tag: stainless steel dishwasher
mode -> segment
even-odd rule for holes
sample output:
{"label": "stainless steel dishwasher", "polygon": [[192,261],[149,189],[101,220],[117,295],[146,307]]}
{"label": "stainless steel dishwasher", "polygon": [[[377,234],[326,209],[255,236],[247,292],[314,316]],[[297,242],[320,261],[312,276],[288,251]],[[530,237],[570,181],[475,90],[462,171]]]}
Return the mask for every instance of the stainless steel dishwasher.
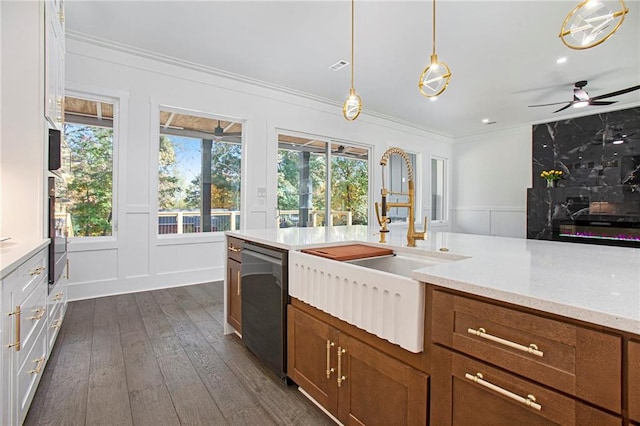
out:
{"label": "stainless steel dishwasher", "polygon": [[242,246],[242,270],[241,274],[242,290],[242,339],[248,349],[254,354],[282,380],[286,380],[286,356],[287,352],[286,329],[286,310],[289,299],[287,274],[288,252],[245,242]]}

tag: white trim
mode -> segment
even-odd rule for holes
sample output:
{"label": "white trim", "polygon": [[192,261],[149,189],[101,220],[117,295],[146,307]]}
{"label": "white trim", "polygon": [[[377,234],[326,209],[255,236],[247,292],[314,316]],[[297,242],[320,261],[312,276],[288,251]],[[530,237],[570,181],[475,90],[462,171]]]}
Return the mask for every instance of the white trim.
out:
{"label": "white trim", "polygon": [[[67,29],[65,38],[96,46],[159,62],[240,82],[291,95],[342,109],[342,102],[332,100],[305,92],[274,84],[242,75],[191,62],[124,44],[91,36],[80,32]],[[400,118],[372,111],[364,108],[362,112],[363,118],[370,116],[411,128],[428,132],[436,136],[448,139],[448,141],[440,141],[451,143],[453,136]]]}

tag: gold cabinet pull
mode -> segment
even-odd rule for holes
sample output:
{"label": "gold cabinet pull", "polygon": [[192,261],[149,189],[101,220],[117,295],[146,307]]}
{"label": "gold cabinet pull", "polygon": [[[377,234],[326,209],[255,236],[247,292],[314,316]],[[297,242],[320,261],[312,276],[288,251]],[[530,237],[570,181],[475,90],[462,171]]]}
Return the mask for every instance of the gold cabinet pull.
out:
{"label": "gold cabinet pull", "polygon": [[33,276],[37,276],[41,274],[45,269],[46,268],[41,266],[36,268],[35,268],[30,271],[29,275]]}
{"label": "gold cabinet pull", "polygon": [[344,348],[338,347],[337,354],[337,362],[338,366],[337,379],[337,383],[338,387],[341,387],[342,382],[346,381],[346,376],[343,376],[341,372],[341,359],[342,355],[346,353],[346,351]]}
{"label": "gold cabinet pull", "polygon": [[470,380],[476,383],[493,391],[537,410],[541,410],[541,405],[536,402],[536,398],[531,394],[528,394],[526,398],[509,391],[498,386],[494,384],[484,380],[482,373],[476,373],[476,376],[469,373],[465,373],[465,378]]}
{"label": "gold cabinet pull", "polygon": [[61,300],[63,296],[63,292],[62,292],[55,294],[53,298],[54,301],[59,301]]}
{"label": "gold cabinet pull", "polygon": [[36,321],[41,320],[44,315],[46,311],[46,309],[45,307],[37,309],[31,311],[35,313],[36,314],[27,318],[28,319]]}
{"label": "gold cabinet pull", "polygon": [[44,364],[45,358],[46,357],[43,357],[33,360],[34,363],[36,363],[36,368],[29,370],[28,371],[29,374],[39,374],[41,371]]}
{"label": "gold cabinet pull", "polygon": [[237,296],[240,296],[241,294],[241,275],[240,271],[237,271]]}
{"label": "gold cabinet pull", "polygon": [[11,316],[15,316],[15,342],[6,346],[9,348],[15,348],[16,351],[20,351],[21,347],[21,335],[20,337],[21,331],[20,327],[21,319],[21,306],[18,305],[13,312],[11,312],[7,315]]}
{"label": "gold cabinet pull", "polygon": [[59,318],[55,320],[52,325],[51,328],[56,329],[61,327],[62,319],[63,318]]}
{"label": "gold cabinet pull", "polygon": [[229,245],[228,248],[229,251],[236,252],[236,253],[241,251],[241,248],[232,246],[233,245]]}
{"label": "gold cabinet pull", "polygon": [[327,379],[329,379],[331,374],[335,371],[330,365],[330,356],[331,348],[335,346],[335,343],[331,342],[329,341],[331,340],[327,340],[326,347],[326,375]]}
{"label": "gold cabinet pull", "polygon": [[468,327],[468,333],[497,343],[535,355],[543,358],[543,352],[539,350],[536,344],[531,344],[527,346],[523,345],[489,334],[487,334],[485,328],[480,328],[477,330]]}

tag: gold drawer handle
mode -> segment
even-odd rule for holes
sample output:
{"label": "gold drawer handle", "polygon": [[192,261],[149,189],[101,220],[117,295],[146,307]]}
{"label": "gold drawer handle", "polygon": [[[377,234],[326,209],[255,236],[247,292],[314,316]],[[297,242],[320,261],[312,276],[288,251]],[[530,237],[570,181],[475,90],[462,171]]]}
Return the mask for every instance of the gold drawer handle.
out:
{"label": "gold drawer handle", "polygon": [[489,334],[487,334],[485,328],[480,328],[477,330],[468,327],[468,333],[500,344],[532,354],[543,358],[543,352],[538,349],[537,345],[533,344],[533,343],[528,346],[526,346]]}
{"label": "gold drawer handle", "polygon": [[63,295],[63,293],[61,292],[56,294],[55,294],[53,298],[54,301],[60,301],[62,299]]}
{"label": "gold drawer handle", "polygon": [[41,274],[45,269],[46,268],[41,266],[36,268],[35,268],[31,270],[29,274],[32,276],[36,276]]}
{"label": "gold drawer handle", "polygon": [[228,247],[228,249],[229,251],[236,252],[236,253],[241,251],[241,248],[231,246],[230,244]]}
{"label": "gold drawer handle", "polygon": [[541,405],[536,402],[536,398],[532,394],[528,394],[526,398],[523,397],[493,384],[483,379],[483,375],[481,373],[477,373],[475,376],[469,373],[465,373],[465,378],[466,378],[482,386],[492,390],[500,394],[509,398],[517,401],[537,410],[541,410]]}
{"label": "gold drawer handle", "polygon": [[330,363],[330,356],[331,348],[335,346],[335,343],[331,342],[329,341],[331,340],[327,340],[326,347],[326,376],[329,380],[331,373],[335,372],[334,368],[331,368]]}
{"label": "gold drawer handle", "polygon": [[6,346],[9,348],[15,348],[16,351],[20,351],[21,347],[21,330],[20,326],[21,322],[21,306],[18,305],[13,312],[9,312],[8,316],[15,316],[15,342]]}
{"label": "gold drawer handle", "polygon": [[31,370],[28,370],[28,374],[39,374],[41,371],[44,364],[45,358],[46,357],[42,357],[32,361],[35,363],[36,363],[36,368]]}
{"label": "gold drawer handle", "polygon": [[346,381],[346,376],[343,376],[341,372],[341,359],[342,355],[346,353],[346,350],[338,346],[337,355],[338,370],[337,375],[337,386],[340,387],[343,382]]}
{"label": "gold drawer handle", "polygon": [[56,329],[61,327],[62,322],[62,318],[59,318],[54,321],[51,327],[51,328]]}
{"label": "gold drawer handle", "polygon": [[33,310],[31,311],[35,313],[35,315],[28,317],[28,319],[36,321],[42,319],[46,311],[46,308],[43,307],[43,308]]}

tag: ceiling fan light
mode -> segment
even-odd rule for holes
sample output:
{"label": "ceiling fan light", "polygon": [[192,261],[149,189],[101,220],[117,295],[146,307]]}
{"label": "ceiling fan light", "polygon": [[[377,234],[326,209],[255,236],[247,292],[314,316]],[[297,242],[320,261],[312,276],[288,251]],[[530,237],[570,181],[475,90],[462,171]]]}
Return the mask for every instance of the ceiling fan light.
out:
{"label": "ceiling fan light", "polygon": [[616,140],[612,142],[613,145],[617,145],[625,143],[624,142],[624,140],[619,139],[621,140]]}
{"label": "ceiling fan light", "polygon": [[590,104],[589,103],[588,101],[580,101],[573,104],[574,109],[575,108],[580,108],[585,107]]}

